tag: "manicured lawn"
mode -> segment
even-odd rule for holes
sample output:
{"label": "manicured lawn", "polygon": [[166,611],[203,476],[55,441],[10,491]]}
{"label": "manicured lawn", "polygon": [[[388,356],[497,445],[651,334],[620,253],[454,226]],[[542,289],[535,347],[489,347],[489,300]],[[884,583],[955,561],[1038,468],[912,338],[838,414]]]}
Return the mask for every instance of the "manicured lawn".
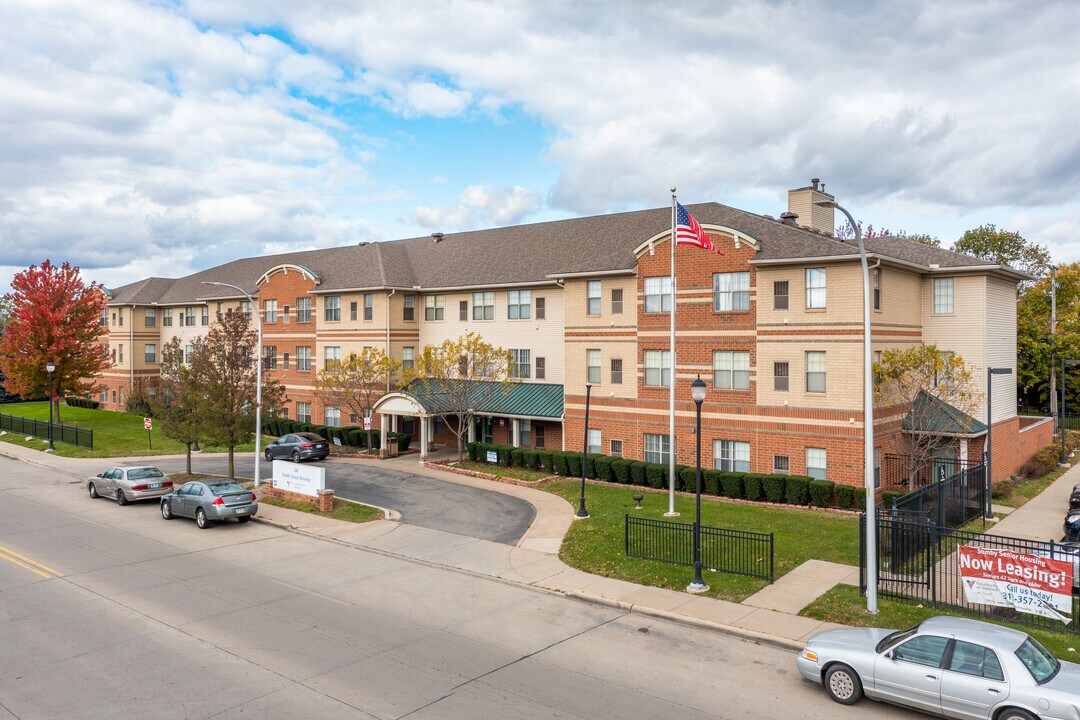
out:
{"label": "manicured lawn", "polygon": [[[121,457],[147,455],[161,455],[185,453],[185,444],[163,437],[158,426],[151,432],[153,449],[149,447],[147,433],[143,425],[143,417],[112,411],[73,407],[61,404],[60,418],[65,425],[94,429],[94,449],[90,450],[54,441],[57,455],[69,457]],[[20,417],[48,421],[49,415],[49,406],[47,402],[25,402],[0,405],[0,413]],[[30,441],[25,440],[25,435],[8,432],[0,440],[44,451],[47,447],[47,439],[36,438]],[[255,446],[254,441],[235,447],[236,452],[252,452]],[[224,452],[227,448],[202,445],[202,449],[208,452]]]}
{"label": "manicured lawn", "polygon": [[[868,615],[865,610],[867,602],[856,587],[841,585],[833,588],[801,611],[801,615],[825,621],[860,627],[878,627],[896,629],[911,627],[925,619],[937,615],[951,615],[981,619],[985,618],[953,608],[936,608],[926,605],[880,597],[878,603],[879,615]],[[994,620],[992,623],[1016,628],[1032,635],[1058,658],[1075,662],[1080,661],[1080,635],[1052,632],[1031,627]]]}
{"label": "manicured lawn", "polygon": [[263,497],[258,502],[314,514],[335,519],[357,523],[363,523],[383,519],[383,512],[377,508],[341,499],[335,497],[333,510],[329,513],[320,513],[314,503],[295,502],[272,497]]}
{"label": "manicured lawn", "polygon": [[1059,467],[1043,476],[1017,482],[1012,492],[1008,498],[994,500],[994,502],[1013,507],[1019,507],[1032,499],[1042,492],[1069,468]]}
{"label": "manicured lawn", "polygon": [[[574,521],[559,552],[561,559],[573,567],[595,574],[645,585],[678,590],[684,590],[693,577],[692,567],[625,557],[625,514],[661,520],[669,506],[667,493],[634,486],[617,487],[586,484],[586,503],[590,518]],[[744,504],[702,498],[702,524],[706,526],[775,533],[775,574],[777,579],[810,558],[855,565],[859,562],[858,516],[853,515]],[[706,595],[733,601],[741,601],[766,585],[765,581],[732,574],[704,571],[704,580],[711,587]],[[573,481],[556,481],[540,485],[541,489],[559,494],[577,508],[581,483]],[[676,494],[675,508],[681,515],[673,520],[691,525],[694,515],[694,497]],[[643,510],[635,510],[632,494],[644,493]]]}
{"label": "manicured lawn", "polygon": [[517,467],[504,467],[497,465],[466,460],[456,465],[459,467],[472,471],[530,482],[535,482],[549,476],[549,473],[542,471],[538,471]]}

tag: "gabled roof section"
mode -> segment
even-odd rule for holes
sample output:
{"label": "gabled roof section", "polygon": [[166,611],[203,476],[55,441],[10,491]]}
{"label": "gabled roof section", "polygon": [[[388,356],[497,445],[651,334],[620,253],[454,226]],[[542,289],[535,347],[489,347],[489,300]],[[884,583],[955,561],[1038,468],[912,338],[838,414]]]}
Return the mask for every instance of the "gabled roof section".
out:
{"label": "gabled roof section", "polygon": [[261,276],[257,282],[260,286],[268,280],[270,276],[276,272],[281,272],[287,275],[291,271],[298,272],[310,279],[317,285],[322,282],[320,276],[310,269],[301,265],[293,263],[282,263],[269,269]]}
{"label": "gabled roof section", "polygon": [[920,390],[910,411],[902,423],[902,431],[907,432],[948,436],[976,436],[984,434],[988,428],[985,424],[924,390]]}
{"label": "gabled roof section", "polygon": [[107,304],[111,305],[150,304],[154,303],[169,290],[176,280],[168,278],[152,277],[123,286],[108,291],[110,299]]}
{"label": "gabled roof section", "polygon": [[[424,380],[427,391],[417,392],[417,380],[401,390],[400,394],[408,397],[431,414],[445,414],[455,411],[451,406],[449,391],[443,392],[441,386],[457,385],[463,383],[474,386],[478,401],[473,409],[478,414],[541,419],[560,420],[563,414],[563,384],[522,383],[507,383],[501,389],[491,392],[489,386],[496,383],[488,381],[438,380]],[[381,401],[376,403],[375,412],[379,407]]]}

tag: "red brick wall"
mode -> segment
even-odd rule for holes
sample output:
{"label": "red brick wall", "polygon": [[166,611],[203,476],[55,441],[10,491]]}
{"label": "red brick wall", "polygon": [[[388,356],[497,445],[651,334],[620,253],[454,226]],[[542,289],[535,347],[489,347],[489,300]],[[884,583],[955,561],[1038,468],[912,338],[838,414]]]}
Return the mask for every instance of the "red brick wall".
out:
{"label": "red brick wall", "polygon": [[[276,346],[277,369],[264,370],[265,376],[287,386],[287,405],[290,419],[296,419],[296,402],[312,402],[312,423],[321,424],[324,419],[322,406],[316,402],[310,389],[319,366],[313,359],[311,371],[300,371],[296,369],[297,346],[310,346],[312,357],[316,355],[315,319],[317,310],[315,297],[307,294],[316,287],[314,281],[304,274],[291,268],[287,274],[282,271],[275,272],[260,286],[257,298],[260,311],[264,311],[266,300],[278,300],[278,314],[275,322],[266,322],[263,313],[263,346]],[[296,312],[297,298],[310,297],[312,301],[312,320],[307,322],[298,322]],[[289,305],[289,322],[284,322],[283,310],[285,305]],[[285,370],[283,359],[285,353],[289,354],[289,368]],[[343,408],[343,425],[348,423],[348,411]],[[303,390],[291,386],[301,385]]]}

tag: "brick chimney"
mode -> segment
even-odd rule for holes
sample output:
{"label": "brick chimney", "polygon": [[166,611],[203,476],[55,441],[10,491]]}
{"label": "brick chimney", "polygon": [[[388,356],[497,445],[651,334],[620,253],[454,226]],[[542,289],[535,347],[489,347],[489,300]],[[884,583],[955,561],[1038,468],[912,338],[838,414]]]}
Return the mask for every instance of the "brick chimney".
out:
{"label": "brick chimney", "polygon": [[817,178],[811,178],[810,186],[789,190],[788,195],[788,213],[794,213],[803,221],[799,224],[810,227],[827,234],[833,235],[835,231],[834,209],[830,208],[824,208],[813,204],[821,200],[834,200],[833,196],[825,192],[825,185]]}

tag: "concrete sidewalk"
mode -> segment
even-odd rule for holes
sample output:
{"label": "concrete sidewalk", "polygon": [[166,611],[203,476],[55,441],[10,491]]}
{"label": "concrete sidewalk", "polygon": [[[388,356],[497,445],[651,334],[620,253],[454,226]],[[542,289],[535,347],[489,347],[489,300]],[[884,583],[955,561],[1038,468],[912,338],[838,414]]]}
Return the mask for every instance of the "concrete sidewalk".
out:
{"label": "concrete sidewalk", "polygon": [[1063,522],[1069,506],[1069,499],[1073,486],[1080,482],[1080,464],[1074,464],[1039,495],[1011,512],[986,531],[991,534],[1046,541],[1062,539],[1063,534]]}
{"label": "concrete sidewalk", "polygon": [[[355,524],[262,503],[256,520],[314,537],[358,547],[368,551],[533,588],[646,615],[719,630],[755,641],[798,650],[812,634],[835,625],[794,614],[838,582],[850,582],[859,570],[829,563],[807,563],[741,604],[597,576],[569,567],[558,558],[563,537],[574,520],[574,508],[559,496],[541,490],[462,475],[422,465],[415,454],[384,461],[401,470],[523,498],[536,508],[536,519],[515,546],[387,520]],[[76,477],[86,477],[118,459],[68,459],[1,442],[0,453]],[[356,458],[353,462],[381,462]]]}

